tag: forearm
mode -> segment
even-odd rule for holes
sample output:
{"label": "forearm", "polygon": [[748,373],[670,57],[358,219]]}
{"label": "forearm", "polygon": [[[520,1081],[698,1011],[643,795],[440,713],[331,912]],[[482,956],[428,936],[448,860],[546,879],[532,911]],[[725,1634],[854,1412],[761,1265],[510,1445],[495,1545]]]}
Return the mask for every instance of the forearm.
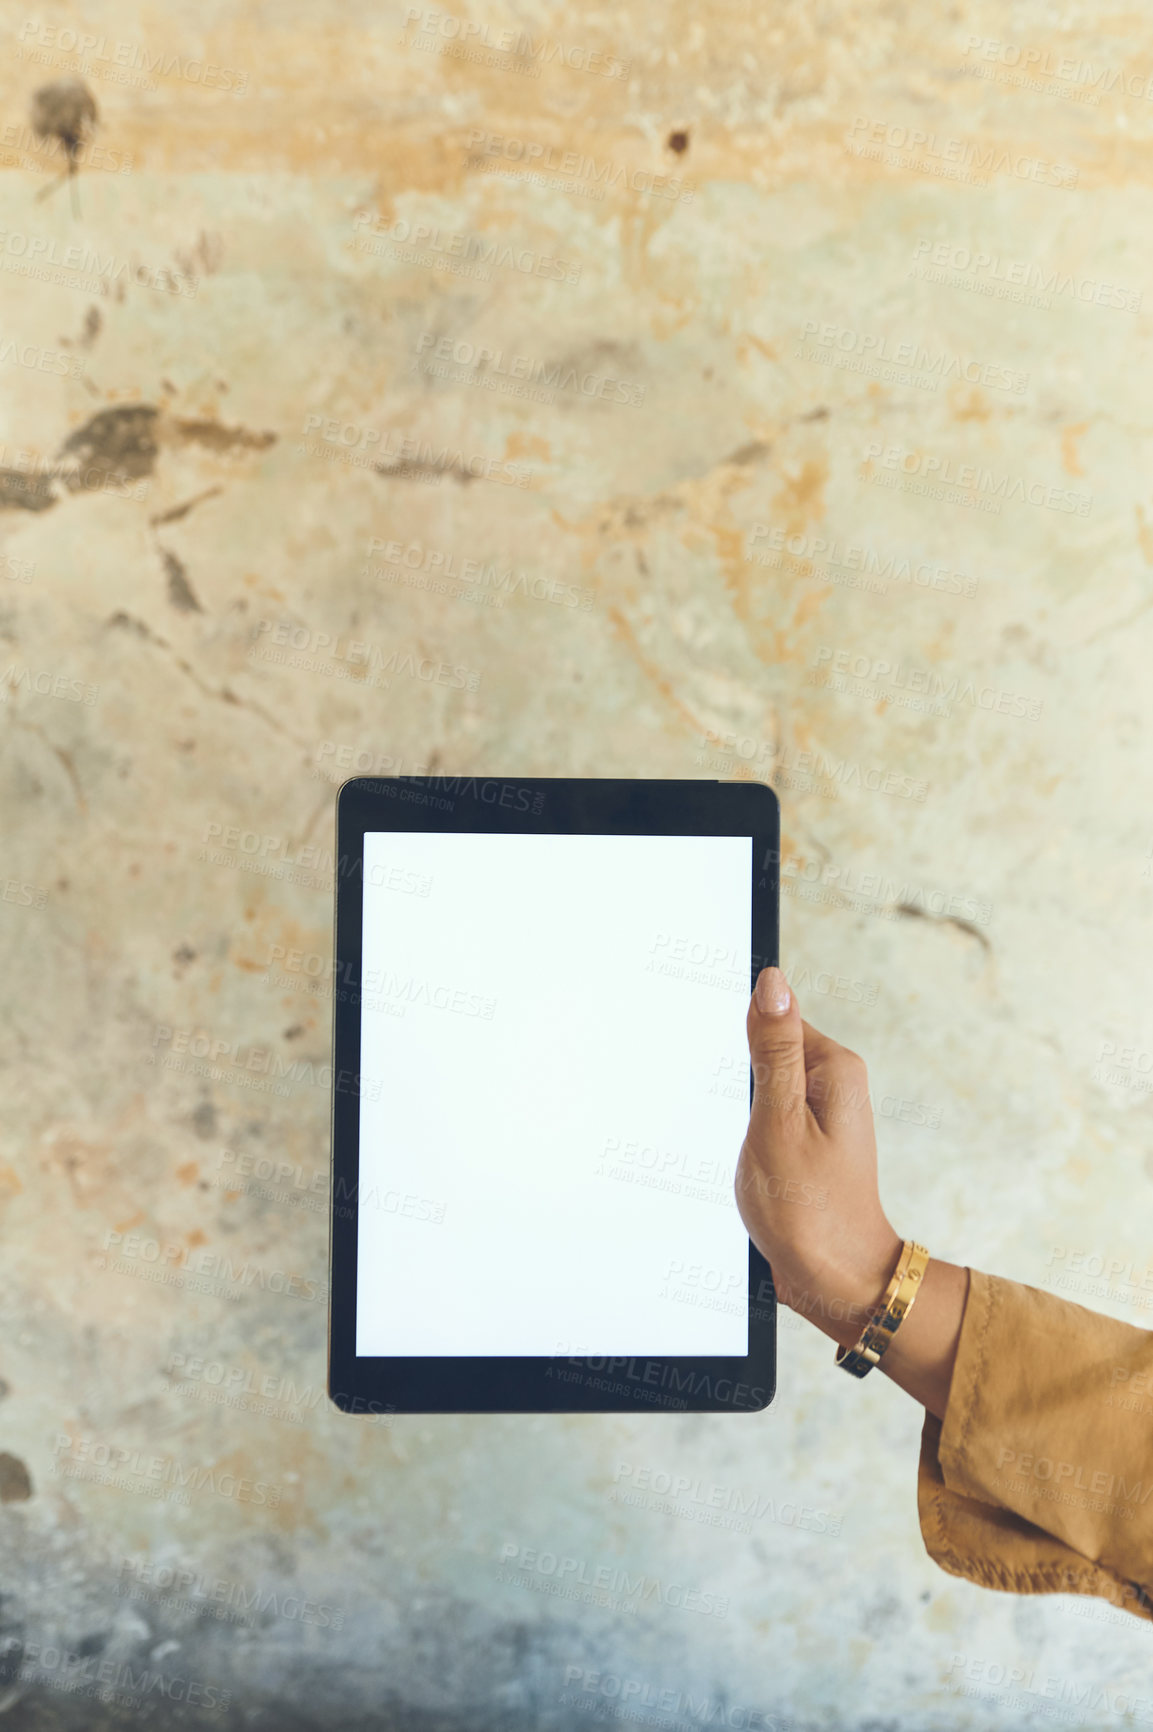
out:
{"label": "forearm", "polygon": [[[944,1419],[968,1293],[969,1275],[968,1268],[931,1257],[914,1304],[890,1342],[877,1368],[939,1419]],[[879,1267],[871,1276],[835,1279],[807,1285],[793,1302],[793,1307],[840,1346],[853,1346],[883,1294],[896,1263],[895,1254],[884,1268]]]}
{"label": "forearm", "polygon": [[[1035,1289],[931,1258],[915,1299],[878,1364],[887,1377],[925,1407],[918,1500],[927,1547],[943,1568],[989,1586],[1017,1592],[1130,1592],[1143,1617],[1153,1615],[1153,1470],[1148,1421],[1153,1390],[1153,1335]],[[779,968],[761,970],[746,1018],[755,1089],[734,1187],[741,1218],[772,1268],[778,1299],[846,1349],[856,1342],[882,1301],[899,1261],[902,1240],[880,1205],[876,1142],[865,1066],[859,1057],[806,1023]]]}
{"label": "forearm", "polygon": [[944,1419],[962,1326],[969,1285],[969,1269],[937,1259],[930,1259],[915,1305],[901,1325],[880,1362],[879,1369],[939,1419]]}

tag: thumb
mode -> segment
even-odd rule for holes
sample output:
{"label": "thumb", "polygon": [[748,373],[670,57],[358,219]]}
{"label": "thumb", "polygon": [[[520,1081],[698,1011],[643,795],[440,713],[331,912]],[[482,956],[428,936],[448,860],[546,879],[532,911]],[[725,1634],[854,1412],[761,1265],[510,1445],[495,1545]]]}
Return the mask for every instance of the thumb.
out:
{"label": "thumb", "polygon": [[807,1116],[804,1032],[799,1006],[780,969],[774,966],[760,971],[746,1020],[754,1082],[750,1129],[754,1141],[771,1140],[790,1129],[795,1133],[801,1120]]}

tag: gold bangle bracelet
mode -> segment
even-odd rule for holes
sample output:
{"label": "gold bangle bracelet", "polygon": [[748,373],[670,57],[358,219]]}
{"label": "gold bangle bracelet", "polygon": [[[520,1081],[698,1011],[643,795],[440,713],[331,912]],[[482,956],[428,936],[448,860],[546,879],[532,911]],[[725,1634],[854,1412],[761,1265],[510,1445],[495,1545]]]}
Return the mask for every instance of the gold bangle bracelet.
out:
{"label": "gold bangle bracelet", "polygon": [[911,1310],[921,1285],[930,1254],[925,1247],[911,1239],[903,1242],[900,1258],[882,1300],[856,1343],[851,1348],[837,1347],[836,1364],[857,1377],[863,1377],[879,1362],[900,1325]]}

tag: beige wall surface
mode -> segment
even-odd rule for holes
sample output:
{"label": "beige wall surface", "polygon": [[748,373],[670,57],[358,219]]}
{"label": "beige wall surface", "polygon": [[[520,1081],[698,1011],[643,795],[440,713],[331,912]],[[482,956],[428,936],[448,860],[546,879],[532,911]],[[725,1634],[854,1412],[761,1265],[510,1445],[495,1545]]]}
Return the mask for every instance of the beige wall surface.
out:
{"label": "beige wall surface", "polygon": [[[815,1330],[782,1318],[778,1401],[757,1417],[342,1418],[324,1398],[333,788],[352,772],[756,778],[776,786],[783,805],[782,955],[808,1018],[868,1058],[889,1215],[936,1252],[1146,1324],[1153,1313],[1153,1014],[1146,999],[1153,925],[1153,467],[1148,385],[1153,306],[1153,12],[1074,5],[512,6],[455,12],[394,4],[93,4],[6,13],[0,235],[0,609],[4,816],[0,1710],[21,1726],[581,1728],[604,1721],[860,1732],[1123,1723],[1093,1692],[1148,1684],[1148,1632],[1097,1600],[1009,1598],[943,1575],[923,1552],[914,1501],[920,1410],[880,1378],[852,1386]],[[36,91],[79,76],[98,113],[71,175]],[[642,1593],[597,1593],[626,1571]]]}

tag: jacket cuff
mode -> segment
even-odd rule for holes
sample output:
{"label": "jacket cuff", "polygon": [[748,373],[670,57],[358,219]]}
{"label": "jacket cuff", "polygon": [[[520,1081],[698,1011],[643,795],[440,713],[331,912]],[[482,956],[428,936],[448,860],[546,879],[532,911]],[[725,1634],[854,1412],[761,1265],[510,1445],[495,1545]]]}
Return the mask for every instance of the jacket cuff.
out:
{"label": "jacket cuff", "polygon": [[1153,1363],[1153,1335],[1022,1284],[970,1270],[969,1292],[944,1422],[926,1414],[918,1480],[918,1502],[925,1547],[942,1568],[987,1586],[1022,1593],[1064,1592],[1100,1594],[1153,1622],[1147,1566],[1153,1529],[1153,1470],[1145,1432],[1111,1398],[1111,1389]]}
{"label": "jacket cuff", "polygon": [[939,1458],[941,1420],[926,1412],[922,1435],[918,1477],[918,1511],[921,1534],[928,1554],[943,1571],[989,1589],[1018,1594],[1082,1594],[1102,1597],[1117,1607],[1153,1622],[1153,1601],[1136,1586],[1090,1560],[1014,1512],[953,1491],[946,1485]]}

